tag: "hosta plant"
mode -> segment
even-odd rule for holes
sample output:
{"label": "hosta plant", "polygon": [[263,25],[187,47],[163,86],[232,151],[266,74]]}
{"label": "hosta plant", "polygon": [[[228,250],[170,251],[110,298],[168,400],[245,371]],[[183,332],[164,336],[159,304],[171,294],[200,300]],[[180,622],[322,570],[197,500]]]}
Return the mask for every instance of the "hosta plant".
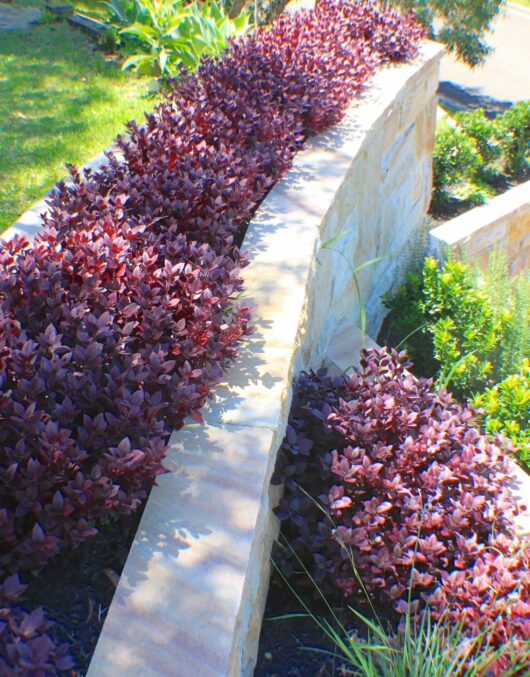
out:
{"label": "hosta plant", "polygon": [[495,646],[516,639],[516,650],[522,651],[530,632],[529,576],[530,546],[515,535],[513,517],[520,508],[510,492],[510,475],[504,449],[479,431],[472,411],[453,402],[449,393],[433,390],[431,381],[412,377],[404,355],[384,350],[363,351],[361,366],[350,378],[333,379],[313,373],[302,375],[298,382],[287,432],[278,463],[276,478],[285,482],[285,493],[278,510],[285,534],[296,556],[287,551],[282,554],[285,573],[296,571],[301,560],[325,592],[332,591],[354,603],[369,598],[373,606],[403,614],[429,606],[434,621],[445,615],[451,623],[462,623],[464,631],[475,637],[486,627]]}
{"label": "hosta plant", "polygon": [[176,75],[180,69],[194,70],[204,55],[217,56],[229,46],[229,39],[245,33],[249,23],[248,16],[244,11],[232,20],[215,0],[188,2],[181,0],[113,0],[104,4],[110,10],[112,18],[108,22],[108,26],[118,38],[120,45],[130,54],[123,64],[123,70],[131,68],[138,70],[152,72],[155,77]]}

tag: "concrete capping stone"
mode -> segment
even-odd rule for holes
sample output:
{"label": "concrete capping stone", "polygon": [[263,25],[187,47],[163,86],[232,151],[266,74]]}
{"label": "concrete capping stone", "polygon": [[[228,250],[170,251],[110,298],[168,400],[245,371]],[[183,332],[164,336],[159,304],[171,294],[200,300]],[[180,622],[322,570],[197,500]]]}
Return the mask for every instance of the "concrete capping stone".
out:
{"label": "concrete capping stone", "polygon": [[[295,158],[292,169],[269,193],[249,227],[244,243],[251,261],[245,272],[248,304],[256,305],[255,331],[204,412],[204,424],[191,423],[171,435],[167,469],[151,493],[88,671],[88,677],[175,677],[250,677],[253,673],[270,572],[269,556],[279,525],[272,511],[279,493],[270,483],[277,452],[284,435],[290,406],[292,375],[304,368],[320,366],[328,352],[334,356],[336,369],[341,369],[347,354],[354,355],[360,334],[344,325],[344,332],[334,341],[337,327],[344,317],[356,318],[359,310],[346,257],[355,267],[369,256],[383,254],[387,243],[396,241],[394,211],[399,205],[404,211],[397,226],[407,221],[405,234],[399,240],[404,250],[408,233],[419,229],[428,204],[431,171],[428,159],[434,139],[435,94],[441,47],[427,42],[415,61],[379,71],[341,124],[311,140]],[[363,303],[387,285],[390,268],[395,275],[402,250],[380,267],[359,278]],[[404,157],[411,180],[399,182],[384,152]],[[337,242],[341,254],[322,249],[322,242],[347,231]],[[420,118],[425,130],[432,130],[432,139],[412,133]],[[415,184],[420,184],[419,195],[412,195]],[[407,223],[412,213],[417,215],[413,224]]]}
{"label": "concrete capping stone", "polygon": [[486,203],[446,222],[430,231],[429,236],[430,250],[437,256],[442,256],[446,250],[454,250],[485,263],[489,253],[499,246],[504,246],[511,272],[515,273],[528,268],[530,257],[530,181],[527,181],[490,200]]}

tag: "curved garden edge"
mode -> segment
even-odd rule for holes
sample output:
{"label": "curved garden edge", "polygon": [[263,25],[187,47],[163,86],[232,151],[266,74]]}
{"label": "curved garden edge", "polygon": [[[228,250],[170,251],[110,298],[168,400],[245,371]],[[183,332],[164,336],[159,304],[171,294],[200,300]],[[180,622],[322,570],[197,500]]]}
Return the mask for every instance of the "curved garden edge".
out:
{"label": "curved garden edge", "polygon": [[481,263],[485,262],[490,252],[500,245],[505,245],[508,263],[512,274],[519,272],[527,267],[530,256],[530,180],[522,184],[514,187],[504,193],[493,198],[486,203],[446,222],[430,231],[429,236],[431,250],[436,254],[440,254],[447,248],[459,250],[469,257],[478,259]]}
{"label": "curved garden edge", "polygon": [[[94,677],[119,674],[136,675],[204,675],[252,675],[269,578],[269,556],[278,527],[272,509],[277,497],[268,489],[276,455],[286,428],[292,375],[303,368],[318,367],[324,361],[338,326],[347,320],[360,325],[360,308],[354,288],[356,283],[367,312],[369,333],[374,333],[385,312],[378,297],[399,275],[409,255],[409,242],[419,233],[429,201],[440,46],[426,42],[419,57],[411,63],[381,70],[374,76],[364,96],[355,102],[342,124],[311,140],[295,159],[292,169],[270,192],[250,226],[245,241],[251,260],[245,274],[250,303],[260,308],[255,332],[204,413],[205,424],[191,424],[173,434],[165,464],[170,472],[162,476],[150,496],[101,635],[88,674]],[[321,246],[340,235],[340,251]],[[352,267],[373,261],[352,279]]]}

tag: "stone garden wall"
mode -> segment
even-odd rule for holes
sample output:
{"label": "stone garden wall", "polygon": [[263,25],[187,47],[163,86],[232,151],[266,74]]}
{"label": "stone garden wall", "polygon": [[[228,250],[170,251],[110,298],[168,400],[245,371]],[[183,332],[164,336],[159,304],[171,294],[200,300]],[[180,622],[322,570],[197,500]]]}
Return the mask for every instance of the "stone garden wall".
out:
{"label": "stone garden wall", "polygon": [[506,254],[511,273],[517,273],[530,268],[530,180],[490,200],[486,204],[471,210],[451,220],[432,230],[429,235],[431,251],[440,256],[446,248],[462,252],[468,257],[486,263],[488,256],[495,248],[502,247]]}
{"label": "stone garden wall", "polygon": [[[191,423],[173,433],[165,465],[171,471],[160,477],[149,498],[91,664],[88,677],[174,677],[250,677],[253,671],[270,572],[269,557],[278,526],[272,511],[278,493],[269,488],[277,451],[285,432],[290,404],[292,375],[302,368],[319,367],[327,354],[349,351],[353,356],[363,308],[366,312],[368,334],[376,335],[383,313],[380,296],[405,268],[410,246],[421,229],[429,201],[440,47],[427,42],[415,62],[384,69],[375,75],[362,98],[355,102],[343,123],[311,141],[295,159],[292,169],[270,192],[251,223],[245,241],[252,263],[244,270],[249,303],[255,305],[255,332],[204,414],[205,423]],[[354,270],[381,256],[354,275]]]}

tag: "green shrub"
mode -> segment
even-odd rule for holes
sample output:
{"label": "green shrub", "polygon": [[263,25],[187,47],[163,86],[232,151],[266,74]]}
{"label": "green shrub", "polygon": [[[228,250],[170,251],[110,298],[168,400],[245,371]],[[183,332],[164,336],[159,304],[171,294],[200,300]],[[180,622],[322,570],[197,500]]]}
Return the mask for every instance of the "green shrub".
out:
{"label": "green shrub", "polygon": [[449,258],[444,264],[430,257],[425,260],[423,274],[423,297],[422,306],[428,330],[432,336],[434,348],[434,356],[439,363],[437,379],[439,385],[447,385],[459,398],[466,398],[483,389],[494,385],[518,370],[523,358],[530,355],[529,337],[530,287],[528,274],[510,278],[504,256],[498,254],[490,257],[488,269],[484,273],[476,266]]}
{"label": "green shrub", "polygon": [[522,173],[530,167],[530,101],[515,104],[496,119],[496,128],[503,155],[503,161],[506,171],[513,175],[517,175]]}
{"label": "green shrub", "polygon": [[441,265],[436,259],[427,258],[424,265],[423,276],[423,299],[422,306],[428,329],[432,336],[434,348],[434,356],[439,364],[438,381],[440,385],[447,385],[451,382],[450,389],[460,397],[464,397],[484,385],[495,383],[494,364],[502,334],[502,322],[495,314],[489,304],[486,291],[478,287],[473,271],[468,265],[455,260],[450,260]]}
{"label": "green shrub", "polygon": [[495,179],[503,174],[509,177],[523,175],[530,165],[530,101],[516,104],[495,119],[489,120],[483,109],[457,113],[454,117],[454,126],[444,119],[437,127],[435,147],[433,154],[433,196],[432,205],[434,209],[439,209],[447,203],[451,194],[475,204],[480,204],[496,193]]}
{"label": "green shrub", "polygon": [[482,424],[486,432],[494,435],[501,433],[510,439],[514,446],[515,454],[530,470],[530,360],[524,359],[519,373],[512,374],[496,385],[475,396],[472,401],[472,405],[483,410],[481,416]]}
{"label": "green shrub", "polygon": [[483,172],[485,167],[494,163],[501,158],[501,148],[497,135],[497,126],[494,120],[490,120],[486,115],[484,109],[477,109],[473,111],[457,113],[454,117],[461,131],[474,140],[484,164],[480,169]]}
{"label": "green shrub", "polygon": [[530,276],[524,273],[512,278],[508,273],[505,256],[499,254],[492,255],[487,269],[484,273],[477,266],[451,258],[442,263],[432,257],[425,259],[422,273],[411,273],[403,284],[392,294],[385,295],[383,301],[390,310],[388,328],[382,340],[408,350],[419,375],[435,377],[439,385],[446,385],[461,399],[471,397],[474,393],[493,386],[518,371],[523,360],[530,356]]}
{"label": "green shrub", "polygon": [[433,206],[441,205],[448,198],[448,188],[462,181],[467,177],[477,173],[482,163],[482,159],[474,140],[461,130],[444,121],[437,128],[436,142],[433,154]]}

